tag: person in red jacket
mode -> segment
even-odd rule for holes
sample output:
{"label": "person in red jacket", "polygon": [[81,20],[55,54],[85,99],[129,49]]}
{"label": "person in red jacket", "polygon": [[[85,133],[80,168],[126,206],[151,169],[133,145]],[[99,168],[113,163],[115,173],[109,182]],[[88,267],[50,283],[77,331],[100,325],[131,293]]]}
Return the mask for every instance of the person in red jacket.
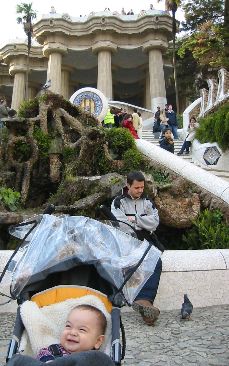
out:
{"label": "person in red jacket", "polygon": [[139,138],[136,131],[135,130],[134,126],[133,125],[133,119],[131,114],[127,114],[125,117],[125,118],[122,123],[122,127],[129,129],[129,130],[135,139],[139,139]]}

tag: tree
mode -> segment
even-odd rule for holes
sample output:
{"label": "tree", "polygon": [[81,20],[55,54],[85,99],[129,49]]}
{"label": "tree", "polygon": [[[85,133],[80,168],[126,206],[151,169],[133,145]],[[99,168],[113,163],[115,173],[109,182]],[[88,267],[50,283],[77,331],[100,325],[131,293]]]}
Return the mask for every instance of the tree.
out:
{"label": "tree", "polygon": [[[228,0],[196,0],[195,2],[191,1],[186,2],[183,6],[184,12],[185,10],[186,23],[183,23],[184,29],[191,32],[183,38],[182,44],[178,52],[178,53],[182,58],[187,50],[190,51],[195,59],[205,71],[211,71],[213,67],[216,69],[222,66],[227,67],[229,66],[229,13],[228,15],[229,9]],[[208,12],[205,11],[207,7]]]}
{"label": "tree", "polygon": [[[173,61],[174,81],[175,86],[176,102],[177,112],[179,115],[179,101],[178,88],[177,79],[176,60],[176,35],[177,31],[176,16],[176,12],[179,5],[180,7],[181,1],[182,0],[176,0],[172,1],[170,0],[166,0],[165,3],[166,10],[171,11],[172,13],[172,32],[173,52]],[[158,0],[159,3],[162,0]]]}
{"label": "tree", "polygon": [[182,30],[194,32],[196,29],[204,23],[210,21],[214,23],[215,25],[223,22],[224,8],[224,0],[198,0],[192,1],[182,1],[182,8],[184,11],[185,18],[185,22],[182,22]]}
{"label": "tree", "polygon": [[29,59],[31,47],[32,34],[33,32],[32,20],[36,18],[36,13],[37,12],[32,9],[32,3],[22,3],[17,5],[16,9],[16,13],[20,15],[17,18],[17,23],[19,24],[23,24],[24,30],[27,36],[27,67],[26,74],[25,93],[25,99],[28,100],[28,85],[29,65]]}

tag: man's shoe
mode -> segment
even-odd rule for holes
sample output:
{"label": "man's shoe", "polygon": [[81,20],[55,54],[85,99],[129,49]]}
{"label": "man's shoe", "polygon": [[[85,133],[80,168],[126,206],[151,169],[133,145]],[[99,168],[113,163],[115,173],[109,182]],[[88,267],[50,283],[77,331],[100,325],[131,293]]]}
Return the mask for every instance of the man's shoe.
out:
{"label": "man's shoe", "polygon": [[185,151],[185,155],[189,155],[189,151]]}
{"label": "man's shoe", "polygon": [[158,308],[154,307],[152,303],[148,300],[137,300],[132,304],[133,310],[134,310],[140,314],[142,316],[143,320],[147,325],[152,326],[158,318],[160,313],[160,311]]}
{"label": "man's shoe", "polygon": [[179,156],[184,154],[182,152],[178,152],[177,155]]}

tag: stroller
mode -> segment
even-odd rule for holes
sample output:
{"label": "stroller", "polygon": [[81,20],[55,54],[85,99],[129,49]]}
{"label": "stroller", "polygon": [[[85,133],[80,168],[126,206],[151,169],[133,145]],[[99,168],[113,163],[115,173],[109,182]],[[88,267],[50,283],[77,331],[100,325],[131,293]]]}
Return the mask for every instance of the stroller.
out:
{"label": "stroller", "polygon": [[[10,285],[10,292],[12,299],[16,299],[18,304],[17,314],[12,339],[10,343],[6,361],[10,360],[13,355],[28,348],[34,357],[36,346],[31,343],[30,334],[36,331],[33,327],[29,335],[26,319],[32,317],[27,323],[31,325],[33,318],[34,308],[43,309],[68,303],[73,300],[79,303],[88,303],[88,298],[98,300],[106,313],[110,314],[111,321],[110,332],[107,336],[104,350],[111,358],[115,365],[119,366],[125,355],[125,333],[121,318],[121,307],[126,304],[130,306],[141,289],[153,272],[160,256],[161,252],[146,241],[140,241],[119,229],[116,221],[115,226],[82,216],[55,216],[47,213],[37,216],[33,220],[24,222],[11,229],[11,234],[22,240],[5,267],[0,280]],[[43,347],[47,346],[44,339]],[[27,305],[32,303],[31,308]],[[40,327],[37,323],[35,328]],[[25,314],[23,319],[23,310]]]}

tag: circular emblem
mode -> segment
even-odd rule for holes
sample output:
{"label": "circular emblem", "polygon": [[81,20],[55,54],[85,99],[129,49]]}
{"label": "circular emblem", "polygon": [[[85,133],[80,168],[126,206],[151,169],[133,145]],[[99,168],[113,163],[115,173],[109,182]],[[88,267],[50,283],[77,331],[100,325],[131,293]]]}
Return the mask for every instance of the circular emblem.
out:
{"label": "circular emblem", "polygon": [[107,113],[108,109],[108,101],[104,94],[97,89],[88,87],[77,90],[70,98],[70,102],[74,104],[75,105],[80,106],[84,111],[88,112],[98,119],[101,123],[102,122]]}

